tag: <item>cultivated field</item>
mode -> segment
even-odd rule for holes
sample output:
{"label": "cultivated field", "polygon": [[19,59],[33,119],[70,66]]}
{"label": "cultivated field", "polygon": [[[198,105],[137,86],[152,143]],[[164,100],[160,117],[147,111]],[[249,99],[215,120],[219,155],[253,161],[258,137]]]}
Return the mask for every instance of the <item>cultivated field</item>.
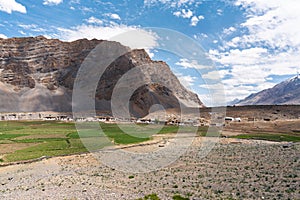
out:
{"label": "cultivated field", "polygon": [[[186,153],[166,168],[151,172],[138,174],[121,172],[106,166],[87,151],[80,139],[74,123],[51,121],[14,121],[0,122],[0,175],[0,199],[119,199],[300,199],[300,135],[298,131],[299,120],[290,120],[282,121],[278,120],[274,122],[255,122],[254,126],[249,122],[235,122],[226,124],[221,139],[206,157],[198,157],[208,127],[199,127],[196,138]],[[102,129],[111,142],[125,151],[140,153],[152,152],[172,144],[172,139],[178,130],[178,126],[165,126],[155,135],[151,134],[152,130],[158,128],[157,125],[140,125],[134,127],[124,124],[125,129],[132,135],[124,134],[116,124],[109,124],[101,123]],[[97,135],[88,124],[81,127],[85,133],[84,138],[93,140]],[[195,129],[187,126],[183,129],[188,133]],[[32,159],[43,158],[38,161],[32,162]],[[19,161],[31,161],[25,164]],[[275,129],[278,124],[281,129]],[[214,141],[218,138],[209,138]],[[143,135],[144,137],[133,137]]]}
{"label": "cultivated field", "polygon": [[[3,163],[11,162],[34,159],[45,157],[73,154],[87,152],[87,150],[82,143],[77,131],[74,123],[70,122],[50,121],[0,121],[0,165]],[[134,126],[123,124],[123,126],[130,135],[125,133],[115,124],[110,124],[100,123],[101,127],[106,136],[111,140],[112,144],[121,144],[123,145],[144,142],[152,139],[152,132],[158,128],[155,124],[150,126],[144,125]],[[83,139],[91,139],[98,137],[99,133],[92,129],[90,125],[99,125],[95,122],[89,123],[85,123],[85,127],[83,127]],[[176,133],[179,127],[173,126],[165,126],[157,133],[161,134],[172,133]],[[199,134],[204,134],[208,127],[203,127],[198,130]],[[189,126],[184,129],[188,132],[190,131]],[[104,145],[111,145],[109,142]]]}

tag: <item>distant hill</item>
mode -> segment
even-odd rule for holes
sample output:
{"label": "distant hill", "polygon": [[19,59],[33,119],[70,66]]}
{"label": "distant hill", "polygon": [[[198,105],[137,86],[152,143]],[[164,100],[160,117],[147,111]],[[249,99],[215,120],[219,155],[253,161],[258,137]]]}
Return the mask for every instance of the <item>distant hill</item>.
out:
{"label": "distant hill", "polygon": [[264,90],[260,92],[253,94],[238,102],[234,105],[240,105],[238,106],[245,105],[300,105],[300,77],[297,76],[295,77],[287,80],[280,83],[276,85],[272,88]]}
{"label": "distant hill", "polygon": [[237,98],[235,98],[235,99],[227,103],[228,106],[232,106],[238,104],[241,100]]}

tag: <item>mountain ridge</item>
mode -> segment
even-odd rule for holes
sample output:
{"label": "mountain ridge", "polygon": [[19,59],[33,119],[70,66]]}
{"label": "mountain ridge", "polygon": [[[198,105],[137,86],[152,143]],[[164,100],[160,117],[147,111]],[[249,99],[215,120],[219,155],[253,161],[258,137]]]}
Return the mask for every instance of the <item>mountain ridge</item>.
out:
{"label": "mountain ridge", "polygon": [[[91,40],[83,39],[70,42],[64,42],[57,39],[48,39],[42,36],[36,37],[0,39],[0,112],[14,111],[12,112],[49,111],[68,112],[72,110],[72,95],[73,85],[79,68],[84,60],[95,47],[105,40]],[[181,103],[186,106],[195,106],[204,107],[203,103],[199,100],[198,96],[184,88],[165,62],[159,61],[153,61],[144,49],[136,49],[132,50],[115,41],[106,41],[108,45],[113,45],[128,49],[128,53],[121,56],[108,66],[98,83],[95,101],[96,101],[96,110],[106,112],[110,112],[110,102],[113,89],[119,79],[130,70],[140,65],[146,64],[150,64],[155,67],[149,72],[136,74],[144,80],[155,80],[152,74],[155,73],[155,68],[160,69],[158,73],[163,74],[167,80],[173,83],[174,88],[167,88],[161,85],[145,85],[137,89],[130,100],[131,108],[131,114],[138,117],[146,115],[153,104],[161,104],[166,108],[178,108]]]}
{"label": "mountain ridge", "polygon": [[257,93],[252,94],[235,104],[235,105],[239,106],[244,105],[300,105],[300,77],[296,76],[286,80],[278,84],[271,88],[263,90]]}

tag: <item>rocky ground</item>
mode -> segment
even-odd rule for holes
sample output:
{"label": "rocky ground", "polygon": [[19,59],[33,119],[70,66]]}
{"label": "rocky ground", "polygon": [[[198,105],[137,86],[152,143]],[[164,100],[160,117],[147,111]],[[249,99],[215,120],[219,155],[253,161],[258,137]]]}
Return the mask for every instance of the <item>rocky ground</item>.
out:
{"label": "rocky ground", "polygon": [[[198,154],[202,139],[198,138],[185,155],[166,168],[154,172],[138,174],[121,172],[110,168],[102,164],[90,154],[86,154],[52,158],[29,164],[14,165],[0,168],[0,199],[135,199],[143,197],[148,194],[155,193],[162,199],[172,199],[174,193],[194,199],[300,199],[300,144],[286,145],[281,143],[228,139],[224,138],[212,150],[205,158],[199,158]],[[153,148],[157,148],[157,144],[152,144]]]}

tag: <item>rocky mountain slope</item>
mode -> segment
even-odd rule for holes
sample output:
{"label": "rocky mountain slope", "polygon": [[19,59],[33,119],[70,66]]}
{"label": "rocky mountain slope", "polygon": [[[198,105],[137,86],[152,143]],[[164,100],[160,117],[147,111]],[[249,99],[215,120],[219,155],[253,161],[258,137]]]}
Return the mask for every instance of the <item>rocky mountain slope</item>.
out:
{"label": "rocky mountain slope", "polygon": [[[0,39],[0,112],[54,111],[63,112],[68,112],[72,110],[72,95],[73,85],[79,68],[86,57],[95,47],[103,41],[99,40],[88,40],[84,39],[71,42],[63,42],[56,39],[47,39],[41,36],[36,37],[3,39]],[[102,77],[99,78],[95,100],[96,104],[96,109],[101,112],[106,112],[110,113],[110,101],[113,90],[118,81],[125,73],[139,65],[150,64],[154,66],[153,71],[159,69],[159,73],[163,75],[167,81],[171,82],[173,87],[171,88],[158,84],[146,84],[137,89],[132,96],[130,100],[130,110],[132,115],[137,116],[143,116],[147,114],[150,107],[154,104],[160,104],[167,108],[178,108],[180,104],[189,107],[199,107],[203,106],[202,102],[198,99],[197,95],[189,91],[182,86],[167,64],[160,61],[152,61],[148,55],[144,50],[129,50],[131,51],[115,60],[105,71]],[[142,79],[155,81],[155,77],[150,75],[154,73],[143,72],[136,75]],[[124,48],[121,44],[114,42],[110,42],[111,45],[118,45]]]}
{"label": "rocky mountain slope", "polygon": [[280,83],[276,85],[272,88],[268,89],[262,91],[251,95],[240,101],[236,104],[234,105],[288,105],[299,105],[300,103],[300,77],[296,76],[298,77],[295,77]]}

